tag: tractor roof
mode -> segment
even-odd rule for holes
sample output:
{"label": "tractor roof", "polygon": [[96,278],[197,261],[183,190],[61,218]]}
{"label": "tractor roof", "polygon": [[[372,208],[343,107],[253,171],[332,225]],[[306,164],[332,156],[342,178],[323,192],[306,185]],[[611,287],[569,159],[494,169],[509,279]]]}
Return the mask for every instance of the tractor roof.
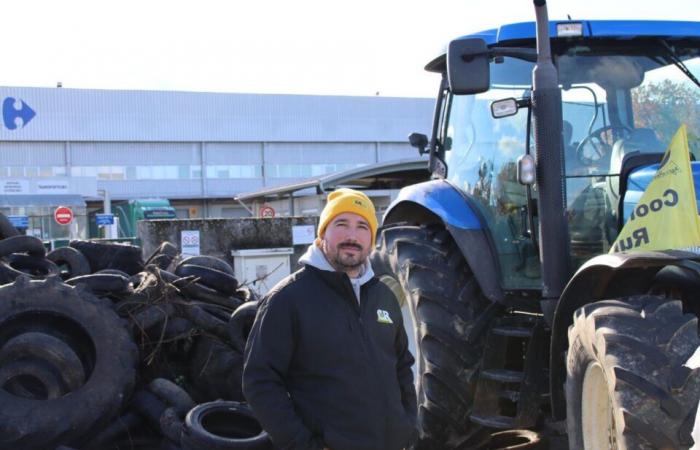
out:
{"label": "tractor roof", "polygon": [[[587,20],[573,21],[567,20],[565,21],[550,21],[550,36],[554,39],[571,39],[570,35],[563,38],[557,36],[557,25],[561,24],[582,23],[582,38],[616,39],[627,40],[635,38],[700,39],[700,22],[680,21],[613,20]],[[459,38],[482,38],[489,46],[500,45],[521,45],[526,42],[532,42],[533,46],[536,34],[535,22],[523,22],[504,25],[498,28],[486,30],[463,36]],[[427,71],[443,71],[446,46],[442,53],[425,67]]]}

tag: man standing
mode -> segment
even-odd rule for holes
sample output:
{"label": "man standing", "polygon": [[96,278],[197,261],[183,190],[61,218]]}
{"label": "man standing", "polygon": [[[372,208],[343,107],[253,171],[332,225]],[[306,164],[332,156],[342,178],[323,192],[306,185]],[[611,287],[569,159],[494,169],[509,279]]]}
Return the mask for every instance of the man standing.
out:
{"label": "man standing", "polygon": [[375,278],[368,257],[373,247],[377,226],[374,206],[365,194],[351,189],[338,189],[328,195],[327,203],[320,217],[318,237],[299,261],[304,267],[275,286],[262,301],[246,346],[243,385],[244,394],[255,415],[278,449],[398,450],[406,447],[415,435],[416,398],[411,367],[414,361],[408,349],[400,308],[389,288]]}

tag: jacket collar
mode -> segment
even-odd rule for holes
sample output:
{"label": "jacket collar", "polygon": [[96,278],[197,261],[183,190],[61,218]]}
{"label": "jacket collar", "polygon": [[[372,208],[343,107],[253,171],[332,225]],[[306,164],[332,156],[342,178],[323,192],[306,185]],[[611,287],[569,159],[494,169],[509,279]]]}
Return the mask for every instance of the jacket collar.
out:
{"label": "jacket collar", "polygon": [[[311,266],[322,271],[338,273],[327,260],[321,249],[314,243],[312,243],[304,254],[299,258],[299,263],[307,266]],[[363,269],[360,276],[356,279],[359,284],[363,285],[370,281],[374,276],[374,275],[369,258],[364,264]]]}

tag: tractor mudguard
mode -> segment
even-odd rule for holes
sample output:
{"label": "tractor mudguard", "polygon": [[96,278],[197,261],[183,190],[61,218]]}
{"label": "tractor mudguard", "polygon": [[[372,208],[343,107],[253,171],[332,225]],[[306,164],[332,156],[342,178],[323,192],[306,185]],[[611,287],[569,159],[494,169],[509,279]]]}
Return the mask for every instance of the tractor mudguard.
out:
{"label": "tractor mudguard", "polygon": [[488,230],[483,226],[485,222],[471,200],[446,180],[439,179],[426,182],[403,188],[384,214],[383,226],[401,222],[426,224],[437,223],[444,225],[457,244],[471,269],[484,295],[493,302],[501,302],[504,297],[500,284],[500,269],[494,248]]}
{"label": "tractor mudguard", "polygon": [[566,415],[566,405],[564,397],[563,385],[566,378],[566,366],[565,355],[568,345],[568,328],[573,322],[573,314],[579,308],[589,303],[610,298],[617,298],[647,293],[652,285],[658,282],[657,274],[661,275],[662,269],[674,267],[680,269],[675,272],[664,273],[664,279],[673,278],[680,286],[690,278],[700,279],[700,255],[691,252],[669,250],[669,251],[652,251],[606,254],[594,257],[581,266],[568,283],[557,304],[552,323],[550,357],[550,388],[553,417],[557,419],[564,419]]}

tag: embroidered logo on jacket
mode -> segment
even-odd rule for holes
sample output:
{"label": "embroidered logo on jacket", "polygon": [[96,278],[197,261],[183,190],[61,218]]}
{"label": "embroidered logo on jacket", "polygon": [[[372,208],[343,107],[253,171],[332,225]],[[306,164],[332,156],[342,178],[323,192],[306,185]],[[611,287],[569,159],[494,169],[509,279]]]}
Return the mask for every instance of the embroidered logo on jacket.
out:
{"label": "embroidered logo on jacket", "polygon": [[389,324],[393,324],[393,322],[388,312],[388,311],[383,310],[378,308],[377,313],[377,322],[382,323]]}

